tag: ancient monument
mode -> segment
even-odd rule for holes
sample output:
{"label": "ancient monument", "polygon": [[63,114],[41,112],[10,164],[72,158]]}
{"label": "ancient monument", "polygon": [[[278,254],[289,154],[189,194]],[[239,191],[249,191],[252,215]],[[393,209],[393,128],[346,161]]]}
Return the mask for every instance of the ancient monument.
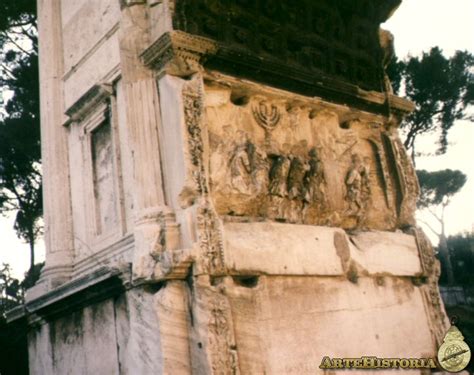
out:
{"label": "ancient monument", "polygon": [[391,55],[391,35],[379,28],[402,0],[39,0],[41,102],[47,258],[39,284],[29,291],[26,305],[10,315],[10,319],[28,319],[31,374],[317,374],[322,357],[435,357],[448,325],[436,283],[440,272],[429,241],[415,225],[414,212],[419,187],[414,170],[396,131],[401,119],[414,108],[411,103],[393,95],[384,68]]}

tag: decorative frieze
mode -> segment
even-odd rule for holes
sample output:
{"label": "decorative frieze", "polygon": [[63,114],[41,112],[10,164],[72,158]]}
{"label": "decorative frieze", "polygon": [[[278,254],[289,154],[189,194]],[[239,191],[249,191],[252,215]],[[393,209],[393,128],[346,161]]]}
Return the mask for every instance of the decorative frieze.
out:
{"label": "decorative frieze", "polygon": [[[206,132],[201,135],[209,137],[202,143],[209,146],[209,162],[204,161],[204,165],[209,165],[210,196],[219,215],[245,218],[249,220],[270,219],[282,222],[337,226],[349,229],[369,229],[392,230],[412,222],[417,192],[416,177],[397,136],[392,131],[393,124],[386,122],[381,118],[354,111],[347,120],[347,108],[335,105],[330,107],[319,102],[271,90],[262,93],[248,85],[221,78],[218,84],[206,86],[204,116]],[[239,92],[247,94],[244,100],[234,100],[232,95]],[[192,151],[190,160],[195,163]]]}

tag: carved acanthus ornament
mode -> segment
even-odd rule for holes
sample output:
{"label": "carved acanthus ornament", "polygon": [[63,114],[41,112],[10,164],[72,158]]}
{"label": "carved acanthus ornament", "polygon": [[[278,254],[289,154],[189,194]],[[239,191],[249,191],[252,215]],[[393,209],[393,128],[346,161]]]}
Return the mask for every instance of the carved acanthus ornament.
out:
{"label": "carved acanthus ornament", "polygon": [[209,207],[200,207],[197,216],[197,223],[200,254],[200,261],[203,273],[215,275],[218,274],[223,274],[225,270],[224,264],[225,265],[223,244],[221,223],[216,213]]}
{"label": "carved acanthus ornament", "polygon": [[204,148],[203,143],[201,125],[202,127],[203,105],[202,89],[198,78],[196,80],[185,85],[183,89],[183,97],[185,122],[187,133],[189,152],[191,165],[190,176],[192,180],[193,187],[196,191],[198,195],[207,196],[208,190],[205,175],[205,171],[203,159],[203,152]]}
{"label": "carved acanthus ornament", "polygon": [[[200,253],[199,260],[202,264],[203,271],[210,274],[222,273],[224,269],[223,248],[222,236],[219,219],[213,208],[210,197],[203,156],[204,146],[202,135],[203,101],[203,93],[201,77],[199,76],[187,84],[183,87],[184,113],[187,134],[190,163],[190,167],[188,172],[188,176],[191,180],[188,184],[187,190],[194,189],[196,200],[198,204],[197,225]],[[189,187],[190,183],[194,186]]]}
{"label": "carved acanthus ornament", "polygon": [[216,43],[209,39],[189,34],[179,31],[173,31],[164,34],[152,44],[141,54],[141,58],[145,66],[158,72],[165,71],[171,74],[180,76],[187,75],[203,70],[201,64],[205,56],[214,54],[217,50]]}
{"label": "carved acanthus ornament", "polygon": [[211,305],[208,325],[209,329],[209,341],[211,360],[212,374],[219,375],[239,375],[240,373],[237,349],[234,336],[231,311],[230,305],[227,297],[217,292],[210,302]]}
{"label": "carved acanthus ornament", "polygon": [[438,346],[442,344],[447,327],[446,315],[438,286],[438,280],[441,272],[440,263],[435,257],[433,247],[430,241],[421,228],[413,227],[409,231],[415,236],[421,263],[423,275],[425,282],[421,287],[425,302],[429,307],[429,317],[431,321],[431,325],[432,333]]}

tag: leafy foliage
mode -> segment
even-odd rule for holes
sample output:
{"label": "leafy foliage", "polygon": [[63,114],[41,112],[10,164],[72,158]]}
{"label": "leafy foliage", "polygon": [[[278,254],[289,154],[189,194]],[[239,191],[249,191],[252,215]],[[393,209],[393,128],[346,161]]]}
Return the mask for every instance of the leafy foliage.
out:
{"label": "leafy foliage", "polygon": [[437,153],[442,154],[446,152],[448,144],[448,133],[456,121],[467,117],[467,108],[474,103],[474,56],[466,51],[458,51],[450,58],[446,58],[438,47],[434,47],[428,52],[423,53],[421,57],[410,57],[405,60],[398,60],[395,56],[387,70],[395,93],[404,96],[416,104],[416,109],[401,123],[401,129],[405,131],[406,135],[404,146],[411,151],[414,158],[416,140],[419,135],[437,131],[439,135]]}
{"label": "leafy foliage", "polygon": [[39,278],[41,270],[45,263],[38,263],[26,273],[24,279],[21,281],[11,276],[11,267],[7,264],[3,264],[0,268],[0,318],[4,317],[5,313],[15,307],[24,303],[25,291],[35,285]]}
{"label": "leafy foliage", "polygon": [[445,169],[447,170],[444,170],[429,172],[425,170],[417,170],[417,174],[420,185],[420,196],[418,202],[418,208],[427,208],[431,206],[439,205],[444,203],[448,204],[448,200],[454,195],[461,190],[466,182],[467,178],[465,174],[458,170]]}
{"label": "leafy foliage", "polygon": [[418,170],[417,174],[420,185],[420,196],[417,203],[418,207],[427,211],[437,220],[438,224],[439,230],[434,229],[431,225],[424,221],[420,220],[423,223],[439,238],[438,255],[443,265],[442,272],[442,280],[447,282],[450,286],[455,282],[454,271],[447,242],[445,230],[445,210],[453,196],[462,189],[466,181],[466,176],[460,170],[444,170],[429,172],[425,170]]}
{"label": "leafy foliage", "polygon": [[4,264],[0,269],[0,374],[13,374],[17,375],[22,374],[28,375],[27,329],[27,324],[26,319],[21,319],[13,323],[7,324],[5,317],[5,312],[23,303],[25,290],[33,285],[38,279],[43,264],[38,264],[25,275],[25,279],[21,282],[11,276],[11,271],[8,265]]}
{"label": "leafy foliage", "polygon": [[452,263],[456,283],[459,285],[470,286],[474,286],[474,233],[469,233],[459,234],[447,237],[447,243]]}
{"label": "leafy foliage", "polygon": [[9,265],[5,264],[0,268],[0,316],[3,316],[4,313],[14,307],[22,303],[24,295],[23,291],[20,287],[20,283],[18,279],[13,278],[11,275],[11,270]]}
{"label": "leafy foliage", "polygon": [[42,185],[40,165],[41,160],[39,110],[39,88],[36,25],[36,2],[27,0],[7,0],[0,3],[0,48],[3,52],[0,56],[0,86],[10,98],[5,104],[0,112],[0,214],[7,214],[11,212],[16,212],[14,227],[19,237],[29,243],[31,256],[30,269],[34,267],[34,243],[42,231],[41,223],[42,209]]}

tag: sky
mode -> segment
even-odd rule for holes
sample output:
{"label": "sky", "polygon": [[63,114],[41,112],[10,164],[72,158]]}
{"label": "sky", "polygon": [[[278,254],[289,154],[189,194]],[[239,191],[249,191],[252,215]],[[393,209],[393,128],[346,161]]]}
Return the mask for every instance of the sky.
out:
{"label": "sky", "polygon": [[[419,56],[423,51],[427,51],[432,47],[438,45],[447,56],[452,56],[456,50],[467,50],[474,54],[474,0],[404,0],[399,8],[389,20],[382,27],[391,31],[395,38],[395,47],[397,56],[404,57],[408,55]],[[453,234],[474,229],[474,124],[464,121],[458,121],[450,132],[448,138],[450,145],[445,155],[433,157],[417,157],[416,162],[416,168],[432,171],[444,169],[458,169],[467,175],[468,179],[462,190],[454,196],[445,213],[446,217],[446,234]],[[436,135],[423,136],[417,150],[427,149],[434,150],[433,146],[436,141]],[[429,215],[418,215],[419,218],[429,223],[435,230],[439,230],[439,224]],[[423,227],[433,243],[437,244],[438,240],[426,226]]]}
{"label": "sky", "polygon": [[[396,56],[403,57],[409,54],[417,56],[435,46],[439,46],[449,57],[456,49],[468,50],[474,54],[474,0],[403,0],[402,4],[392,17],[382,27],[391,31],[395,37]],[[464,231],[471,231],[474,227],[474,125],[462,121],[457,123],[451,131],[449,136],[450,146],[446,155],[434,157],[417,158],[417,165],[419,169],[435,170],[448,168],[461,170],[468,176],[468,180],[462,191],[455,196],[446,211],[447,223],[447,234],[453,234]],[[5,218],[0,216],[0,263],[8,263],[12,266],[14,276],[21,278],[29,266],[29,246],[18,240],[13,229],[14,215]],[[42,240],[37,244],[36,261],[44,261],[44,244]],[[435,141],[432,136],[423,137],[422,144],[417,148],[431,147]],[[427,229],[427,233],[436,245],[437,239]],[[437,224],[427,216],[422,217],[433,225]]]}

